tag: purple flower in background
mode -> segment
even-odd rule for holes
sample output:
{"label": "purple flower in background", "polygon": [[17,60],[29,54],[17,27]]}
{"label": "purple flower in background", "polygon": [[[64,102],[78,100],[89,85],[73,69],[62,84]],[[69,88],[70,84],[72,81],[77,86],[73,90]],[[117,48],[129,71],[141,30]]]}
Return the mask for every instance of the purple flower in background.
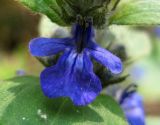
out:
{"label": "purple flower in background", "polygon": [[135,89],[136,85],[131,85],[125,89],[122,94],[120,100],[120,104],[124,112],[129,123],[129,125],[145,125],[145,115],[144,111],[143,100],[141,96],[137,93]]}
{"label": "purple flower in background", "polygon": [[102,88],[99,78],[94,74],[93,69],[93,65],[89,57],[91,57],[103,65],[107,68],[114,74],[119,74],[122,70],[122,64],[120,59],[108,51],[102,48],[96,44],[94,37],[95,36],[93,27],[92,26],[92,21],[88,20],[82,22],[82,21],[78,20],[78,22],[73,26],[72,31],[72,37],[66,38],[35,38],[30,42],[29,47],[31,54],[38,57],[49,56],[54,55],[60,52],[63,52],[62,56],[59,59],[56,65],[50,67],[45,69],[40,75],[41,87],[45,95],[50,98],[65,97],[69,97],[73,101],[75,105],[86,105],[92,102],[100,92]]}
{"label": "purple flower in background", "polygon": [[160,36],[160,27],[156,27],[154,30],[154,32],[159,38]]}
{"label": "purple flower in background", "polygon": [[26,75],[26,74],[25,70],[21,69],[20,69],[16,71],[16,75],[18,76],[22,76]]}

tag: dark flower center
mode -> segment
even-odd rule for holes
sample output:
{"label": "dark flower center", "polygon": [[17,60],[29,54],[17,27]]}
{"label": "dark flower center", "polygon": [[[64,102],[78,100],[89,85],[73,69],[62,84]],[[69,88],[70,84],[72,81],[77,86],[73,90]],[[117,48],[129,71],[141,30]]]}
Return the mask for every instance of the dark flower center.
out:
{"label": "dark flower center", "polygon": [[90,37],[91,37],[91,33],[90,30],[92,27],[92,23],[91,19],[88,18],[84,19],[86,18],[77,17],[77,22],[75,31],[75,35],[76,41],[75,40],[76,44],[77,52],[80,53],[81,53],[86,46],[89,41]]}

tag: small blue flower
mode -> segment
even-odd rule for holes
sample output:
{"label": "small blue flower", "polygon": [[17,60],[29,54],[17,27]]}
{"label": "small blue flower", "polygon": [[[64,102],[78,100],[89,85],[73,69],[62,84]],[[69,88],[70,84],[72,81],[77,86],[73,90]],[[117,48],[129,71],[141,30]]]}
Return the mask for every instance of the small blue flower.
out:
{"label": "small blue flower", "polygon": [[16,75],[18,76],[22,76],[26,75],[26,74],[25,70],[21,69],[20,69],[16,71]]}
{"label": "small blue flower", "polygon": [[[144,111],[143,100],[141,96],[137,93],[135,89],[136,85],[132,85],[130,86],[124,90],[120,99],[120,103],[123,110],[129,123],[129,125],[145,125],[145,115]],[[133,86],[133,90],[132,88]]]}
{"label": "small blue flower", "polygon": [[158,37],[160,37],[160,27],[156,27],[154,30],[155,35]]}
{"label": "small blue flower", "polygon": [[122,64],[120,59],[108,51],[102,48],[96,44],[94,37],[95,36],[93,27],[92,26],[92,21],[84,21],[86,23],[78,22],[73,26],[72,31],[72,37],[66,38],[35,38],[30,42],[29,47],[31,54],[38,57],[49,56],[54,55],[60,52],[63,52],[62,56],[59,59],[56,65],[50,67],[45,69],[40,75],[41,87],[45,95],[50,98],[65,97],[69,97],[73,101],[75,105],[86,105],[92,102],[100,92],[102,88],[99,78],[94,74],[93,69],[93,65],[90,59],[90,56],[97,61],[102,64],[107,68],[114,74],[119,74],[122,70]]}

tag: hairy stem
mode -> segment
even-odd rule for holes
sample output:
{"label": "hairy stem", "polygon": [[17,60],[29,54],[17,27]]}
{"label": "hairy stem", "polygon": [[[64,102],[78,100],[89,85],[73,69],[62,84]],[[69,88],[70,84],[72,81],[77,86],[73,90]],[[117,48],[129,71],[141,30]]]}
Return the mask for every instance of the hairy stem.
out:
{"label": "hairy stem", "polygon": [[117,0],[114,5],[112,9],[110,10],[113,11],[114,11],[118,5],[121,0]]}

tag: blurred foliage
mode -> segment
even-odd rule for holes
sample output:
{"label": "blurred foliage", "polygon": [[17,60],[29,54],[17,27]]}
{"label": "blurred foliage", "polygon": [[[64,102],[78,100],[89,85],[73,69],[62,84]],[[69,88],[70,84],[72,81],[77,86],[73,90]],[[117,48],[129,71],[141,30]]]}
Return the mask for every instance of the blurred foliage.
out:
{"label": "blurred foliage", "polygon": [[148,117],[147,120],[147,125],[159,125],[160,124],[160,120],[159,117]]}
{"label": "blurred foliage", "polygon": [[[33,64],[32,64],[32,60],[28,52],[28,43],[30,39],[37,36],[38,34],[38,28],[39,16],[34,15],[32,14],[27,10],[22,7],[18,2],[11,0],[0,0],[0,79],[3,79],[12,77],[16,75],[16,71],[20,69],[23,69],[29,71],[34,74],[34,69],[36,69]],[[30,68],[30,64],[31,64],[34,66]]]}
{"label": "blurred foliage", "polygon": [[0,54],[1,61],[0,62],[0,80],[5,79],[7,79],[13,77],[17,75],[16,72],[19,70],[23,70],[28,74],[38,75],[41,70],[42,70],[43,66],[33,57],[31,57],[28,51],[28,46],[23,46],[21,45],[18,49],[11,54],[6,53]]}
{"label": "blurred foliage", "polygon": [[16,49],[17,45],[26,43],[27,42],[32,38],[37,36],[38,34],[37,28],[38,24],[39,17],[30,13],[30,12],[25,9],[20,5],[16,2],[12,0],[0,0],[0,50],[7,50],[5,51],[10,52],[15,49]]}
{"label": "blurred foliage", "polygon": [[[143,72],[143,76],[138,80],[137,81],[139,82],[140,86],[140,90],[144,96],[147,101],[159,101],[160,103],[160,97],[159,99],[160,95],[160,87],[159,83],[160,79],[159,74],[160,76],[160,53],[155,53],[155,55],[152,54],[152,55],[145,58],[143,60],[137,61],[135,65],[139,66]],[[160,48],[160,41],[159,43],[159,50]]]}

